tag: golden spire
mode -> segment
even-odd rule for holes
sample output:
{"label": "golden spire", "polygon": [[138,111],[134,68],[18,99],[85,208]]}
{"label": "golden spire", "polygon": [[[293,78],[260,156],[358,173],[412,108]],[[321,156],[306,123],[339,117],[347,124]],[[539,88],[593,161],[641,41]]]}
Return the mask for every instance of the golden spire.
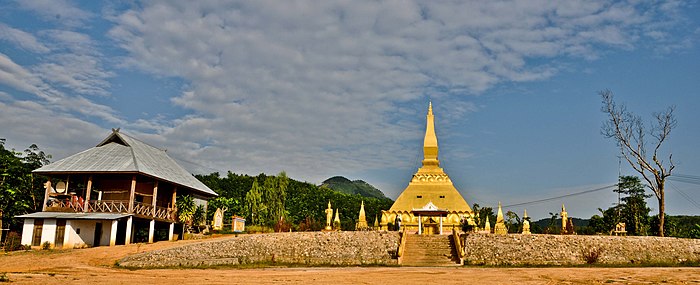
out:
{"label": "golden spire", "polygon": [[508,231],[505,225],[500,201],[499,200],[498,206],[498,210],[495,228],[494,229],[494,233],[497,234],[501,235],[505,235],[509,232]]}
{"label": "golden spire", "polygon": [[434,118],[432,110],[432,102],[430,102],[427,117],[426,131],[424,139],[424,158],[422,162],[423,166],[434,166],[439,167],[438,154],[438,143],[434,128]]}
{"label": "golden spire", "polygon": [[498,205],[498,207],[496,223],[503,223],[504,221],[504,219],[501,207],[501,203],[499,200]]}

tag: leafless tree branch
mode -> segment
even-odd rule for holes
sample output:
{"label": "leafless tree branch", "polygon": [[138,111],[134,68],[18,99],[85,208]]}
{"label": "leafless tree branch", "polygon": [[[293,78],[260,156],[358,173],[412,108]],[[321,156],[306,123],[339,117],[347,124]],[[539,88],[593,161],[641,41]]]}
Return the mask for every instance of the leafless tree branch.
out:
{"label": "leafless tree branch", "polygon": [[[652,114],[655,119],[650,130],[646,129],[640,117],[628,112],[625,105],[616,105],[612,91],[606,89],[598,93],[601,95],[603,106],[600,110],[608,115],[608,119],[603,124],[601,132],[605,137],[614,139],[620,149],[623,156],[633,169],[641,175],[647,183],[647,187],[654,193],[659,203],[660,236],[663,236],[664,213],[664,190],[666,178],[671,175],[675,166],[672,159],[672,154],[669,154],[668,169],[663,160],[659,159],[659,150],[677,124],[674,114],[675,106],[669,107],[665,111]],[[651,158],[647,157],[647,133],[653,138],[653,150]]]}

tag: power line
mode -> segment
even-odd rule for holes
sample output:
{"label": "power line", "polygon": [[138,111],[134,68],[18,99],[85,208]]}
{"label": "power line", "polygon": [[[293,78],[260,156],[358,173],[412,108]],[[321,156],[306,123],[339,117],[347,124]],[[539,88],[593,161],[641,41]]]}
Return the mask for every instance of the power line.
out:
{"label": "power line", "polygon": [[583,191],[564,195],[553,197],[542,199],[514,204],[503,206],[501,207],[505,208],[508,208],[518,206],[533,204],[564,198],[569,197],[590,193],[598,191],[606,190],[617,186],[617,184],[612,184],[614,185],[610,185],[602,187]]}
{"label": "power line", "polygon": [[673,181],[685,183],[689,184],[700,185],[700,178],[696,179],[692,178],[678,177],[673,176],[669,176],[668,179]]}
{"label": "power line", "polygon": [[684,174],[682,174],[676,173],[678,174],[674,174],[671,176],[669,177],[679,177],[683,178],[692,179],[700,180],[700,176]]}
{"label": "power line", "polygon": [[668,184],[671,185],[674,190],[675,190],[685,198],[692,204],[699,209],[700,209],[700,203],[699,203],[692,199],[689,195],[682,191],[674,185],[671,183]]}

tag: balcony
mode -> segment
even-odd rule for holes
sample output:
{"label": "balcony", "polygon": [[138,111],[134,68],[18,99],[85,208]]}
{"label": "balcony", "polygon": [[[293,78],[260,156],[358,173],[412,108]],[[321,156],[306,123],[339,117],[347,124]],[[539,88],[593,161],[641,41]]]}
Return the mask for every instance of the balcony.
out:
{"label": "balcony", "polygon": [[139,202],[134,202],[133,211],[129,212],[129,200],[96,200],[84,202],[73,199],[66,199],[62,200],[56,199],[51,199],[47,205],[47,211],[58,212],[72,212],[105,213],[130,213],[140,218],[155,219],[170,222],[176,222],[176,209],[156,206]]}

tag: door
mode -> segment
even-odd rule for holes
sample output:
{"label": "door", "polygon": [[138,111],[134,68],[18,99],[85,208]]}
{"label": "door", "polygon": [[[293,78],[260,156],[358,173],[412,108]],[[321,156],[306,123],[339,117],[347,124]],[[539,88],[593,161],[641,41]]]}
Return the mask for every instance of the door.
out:
{"label": "door", "polygon": [[32,246],[40,246],[41,244],[41,239],[43,228],[44,219],[35,219],[34,222],[34,228],[33,233]]}
{"label": "door", "polygon": [[57,220],[56,225],[55,240],[54,242],[55,248],[62,248],[64,240],[65,234],[66,220]]}
{"label": "door", "polygon": [[102,224],[101,222],[97,222],[95,228],[95,232],[94,236],[93,247],[96,247],[100,246],[100,241],[102,233]]}

